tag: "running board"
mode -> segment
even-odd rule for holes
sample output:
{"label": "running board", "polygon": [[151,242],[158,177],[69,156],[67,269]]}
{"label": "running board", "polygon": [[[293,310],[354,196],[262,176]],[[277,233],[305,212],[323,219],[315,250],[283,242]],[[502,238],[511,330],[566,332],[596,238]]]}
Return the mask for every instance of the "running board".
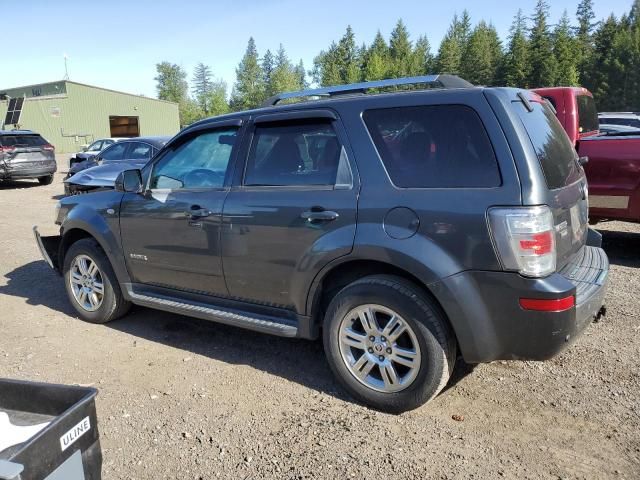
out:
{"label": "running board", "polygon": [[298,337],[298,328],[290,321],[283,319],[251,313],[241,312],[234,310],[212,306],[208,304],[182,299],[177,299],[162,295],[153,295],[134,291],[131,284],[126,284],[127,293],[134,304],[138,305],[192,317],[198,318],[232,326],[283,337]]}

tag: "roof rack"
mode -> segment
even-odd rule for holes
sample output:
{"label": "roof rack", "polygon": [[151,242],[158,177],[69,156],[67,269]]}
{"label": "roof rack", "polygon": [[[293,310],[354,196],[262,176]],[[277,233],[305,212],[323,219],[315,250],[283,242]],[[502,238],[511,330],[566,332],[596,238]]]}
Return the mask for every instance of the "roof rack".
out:
{"label": "roof rack", "polygon": [[418,76],[374,81],[312,89],[294,92],[286,92],[275,95],[269,98],[263,103],[263,107],[275,106],[281,101],[294,98],[309,97],[331,97],[343,95],[358,94],[364,94],[367,90],[377,88],[387,88],[407,85],[424,84],[428,84],[438,88],[469,88],[475,86],[465,80],[455,75],[442,74],[444,75],[436,75]]}

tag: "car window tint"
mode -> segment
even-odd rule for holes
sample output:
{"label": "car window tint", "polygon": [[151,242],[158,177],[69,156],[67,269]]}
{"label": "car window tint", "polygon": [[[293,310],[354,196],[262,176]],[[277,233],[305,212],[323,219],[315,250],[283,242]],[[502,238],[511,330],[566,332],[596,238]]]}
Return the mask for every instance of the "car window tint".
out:
{"label": "car window tint", "polygon": [[23,146],[30,147],[46,145],[47,144],[46,140],[39,135],[8,135],[4,136],[0,136],[0,145],[5,146],[14,146],[19,147]]}
{"label": "car window tint", "polygon": [[529,111],[521,101],[511,102],[522,121],[537,155],[549,189],[561,188],[574,182],[581,176],[581,170],[578,165],[576,151],[556,116],[546,104],[534,101],[529,102],[533,111]]}
{"label": "car window tint", "polygon": [[101,157],[103,160],[112,161],[123,160],[125,152],[127,148],[127,143],[120,143],[112,146],[102,152]]}
{"label": "car window tint", "polygon": [[465,188],[495,187],[501,185],[501,178],[495,154],[481,120],[475,111],[469,107],[458,105],[443,105],[439,106],[421,106],[371,110],[364,112],[364,120],[379,154],[390,177],[395,186],[403,188]]}
{"label": "car window tint", "polygon": [[129,151],[127,155],[128,158],[134,160],[143,160],[147,159],[147,160],[151,158],[152,147],[147,144],[138,142],[131,145]]}
{"label": "car window tint", "polygon": [[218,188],[223,186],[225,177],[237,136],[237,129],[225,129],[201,133],[171,149],[154,165],[150,180],[150,188],[155,189]]}
{"label": "car window tint", "polygon": [[582,133],[590,132],[598,130],[599,124],[596,105],[594,100],[591,96],[585,95],[577,95],[577,101],[579,121],[579,132]]}
{"label": "car window tint", "polygon": [[294,186],[315,185],[330,186],[335,185],[338,168],[342,152],[342,146],[334,130],[329,122],[313,122],[261,125],[256,127],[246,169],[244,184],[251,186]]}

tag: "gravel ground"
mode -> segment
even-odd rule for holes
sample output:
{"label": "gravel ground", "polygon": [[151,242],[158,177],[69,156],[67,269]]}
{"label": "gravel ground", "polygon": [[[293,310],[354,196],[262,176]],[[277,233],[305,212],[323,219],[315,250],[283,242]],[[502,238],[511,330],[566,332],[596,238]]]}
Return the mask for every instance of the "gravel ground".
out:
{"label": "gravel ground", "polygon": [[41,259],[31,233],[31,225],[38,224],[45,233],[54,233],[53,207],[62,190],[60,173],[52,185],[44,187],[28,182],[0,184],[0,377],[96,386],[100,392],[97,403],[104,460],[104,480],[165,478],[188,479],[231,478],[313,479],[318,478],[517,478],[521,479],[562,478],[640,478],[640,294],[640,225],[614,222],[599,224],[612,265],[607,317],[595,324],[566,352],[549,362],[500,362],[474,367],[459,364],[447,389],[426,407],[398,416],[379,413],[353,402],[335,385],[319,343],[277,338],[138,307],[123,319],[102,327],[77,320],[67,301],[62,282]]}

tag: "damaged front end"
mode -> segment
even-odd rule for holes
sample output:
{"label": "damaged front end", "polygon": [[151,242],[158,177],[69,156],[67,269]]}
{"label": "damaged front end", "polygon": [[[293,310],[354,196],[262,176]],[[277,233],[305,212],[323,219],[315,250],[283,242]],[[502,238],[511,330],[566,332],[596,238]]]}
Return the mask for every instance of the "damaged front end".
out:
{"label": "damaged front end", "polygon": [[41,236],[37,229],[37,226],[33,226],[33,230],[37,245],[44,259],[50,266],[60,274],[61,271],[59,263],[59,250],[61,239],[61,235],[47,236]]}

